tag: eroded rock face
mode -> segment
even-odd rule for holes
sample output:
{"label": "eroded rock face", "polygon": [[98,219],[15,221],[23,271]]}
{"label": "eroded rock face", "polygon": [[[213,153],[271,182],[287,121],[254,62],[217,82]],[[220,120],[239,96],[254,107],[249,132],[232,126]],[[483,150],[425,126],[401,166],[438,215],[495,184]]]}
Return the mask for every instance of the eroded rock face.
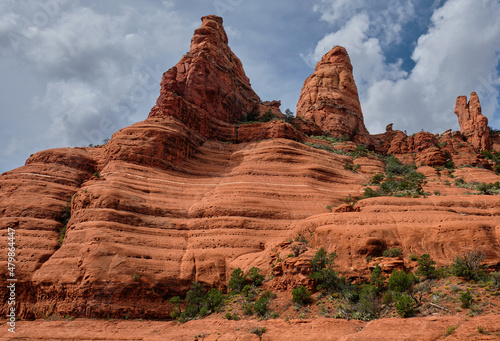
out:
{"label": "eroded rock face", "polygon": [[483,116],[481,112],[481,107],[478,96],[475,92],[472,92],[468,103],[466,96],[460,96],[457,98],[454,112],[457,115],[461,132],[465,137],[468,143],[472,144],[477,150],[490,150],[492,147],[492,142],[490,138],[490,132],[488,126],[488,121],[487,117]]}
{"label": "eroded rock face", "polygon": [[336,46],[331,51],[324,55],[322,59],[316,66],[314,73],[305,80],[297,106],[297,116],[313,120],[324,132],[337,137],[346,136],[356,142],[370,143],[369,134],[365,127],[356,85],[354,81],[350,59],[344,47]]}

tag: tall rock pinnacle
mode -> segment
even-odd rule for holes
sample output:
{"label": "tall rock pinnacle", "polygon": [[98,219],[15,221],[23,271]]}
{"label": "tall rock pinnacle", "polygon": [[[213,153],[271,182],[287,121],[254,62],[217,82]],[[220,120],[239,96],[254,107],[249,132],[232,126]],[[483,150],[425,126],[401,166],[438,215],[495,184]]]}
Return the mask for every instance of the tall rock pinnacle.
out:
{"label": "tall rock pinnacle", "polygon": [[454,113],[457,115],[461,132],[472,146],[478,150],[488,150],[492,148],[492,142],[490,138],[490,134],[487,117],[483,116],[481,112],[481,107],[478,96],[475,92],[472,92],[468,103],[466,96],[460,96],[457,98]]}
{"label": "tall rock pinnacle", "polygon": [[224,29],[222,18],[212,15],[202,17],[202,26],[195,30],[190,49],[175,66],[165,73],[162,78],[160,95],[155,106],[152,110],[149,117],[157,117],[174,116],[206,137],[212,137],[210,126],[217,120],[228,123],[233,123],[240,120],[257,107],[260,102],[260,98],[252,89],[248,78],[245,73],[241,62],[231,50],[228,45],[228,39]]}
{"label": "tall rock pinnacle", "polygon": [[345,135],[357,142],[369,143],[369,134],[364,124],[363,118],[356,85],[353,78],[352,67],[347,51],[342,47],[336,46],[329,51],[316,66],[314,73],[305,80],[297,106],[297,116],[311,119],[324,131],[333,136],[340,137]]}

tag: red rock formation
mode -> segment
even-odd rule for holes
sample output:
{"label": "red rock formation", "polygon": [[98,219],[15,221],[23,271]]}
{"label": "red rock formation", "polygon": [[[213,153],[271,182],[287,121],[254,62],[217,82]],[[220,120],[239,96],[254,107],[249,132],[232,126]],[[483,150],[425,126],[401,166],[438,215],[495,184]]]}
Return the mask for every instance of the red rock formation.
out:
{"label": "red rock formation", "polygon": [[[338,207],[349,195],[353,200],[361,195],[364,184],[383,169],[383,162],[372,155],[356,159],[296,142],[305,136],[292,125],[279,120],[238,126],[233,124],[254,108],[270,108],[278,115],[278,102],[262,103],[250,87],[240,63],[229,49],[220,17],[204,17],[202,28],[196,31],[191,50],[176,67],[165,74],[158,102],[147,119],[116,132],[105,146],[90,148],[57,149],[40,152],[30,157],[24,166],[0,175],[0,230],[16,229],[17,265],[17,317],[29,318],[52,314],[95,317],[165,318],[170,312],[169,297],[184,293],[194,279],[214,287],[224,287],[232,270],[239,266],[246,270],[257,265],[268,275],[278,246],[301,231],[310,238],[309,248],[299,260],[288,259],[281,267],[282,278],[277,277],[277,287],[283,288],[293,284],[293,274],[300,274],[299,283],[308,283],[308,260],[314,248],[322,246],[339,254],[338,270],[352,277],[366,276],[369,270],[365,255],[380,256],[381,247],[400,246],[404,253],[429,253],[441,264],[448,262],[461,250],[476,248],[488,251],[488,263],[499,261],[498,232],[499,198],[487,196],[462,196],[454,192],[447,197],[419,198],[375,198],[358,201],[355,211],[329,212],[328,207]],[[299,102],[305,116],[297,124],[307,132],[321,131],[318,125],[334,134],[349,133],[358,141],[367,140],[347,54],[337,47],[324,58],[306,84],[312,92],[307,96],[305,89]],[[437,136],[422,132],[410,138],[388,129],[391,138],[382,147],[403,153],[433,151],[438,143]],[[462,169],[460,177],[493,181],[500,178],[489,170]],[[63,235],[63,214],[69,205],[72,213]],[[357,144],[351,142],[334,146],[336,150],[354,150]],[[354,163],[360,167],[356,172],[345,170],[344,165]],[[0,267],[6,270],[6,253],[0,253]],[[8,307],[5,299],[0,305],[0,313],[5,314]],[[0,286],[0,297],[7,297],[6,286]],[[426,169],[430,176],[439,177],[435,169]],[[1,243],[8,244],[4,232]],[[0,278],[5,279],[6,273],[0,271]],[[321,106],[322,97],[329,104]]]}
{"label": "red rock formation", "polygon": [[189,128],[194,129],[204,136],[209,138],[218,137],[224,139],[220,134],[221,125],[229,128],[223,123],[236,123],[245,117],[248,113],[259,109],[260,98],[252,89],[248,78],[245,73],[241,62],[229,48],[227,36],[224,30],[222,18],[210,15],[202,18],[202,26],[196,30],[192,39],[190,49],[175,66],[164,74],[161,83],[161,92],[156,104],[151,111],[149,118],[172,116],[186,124]]}
{"label": "red rock formation", "polygon": [[492,147],[487,117],[483,116],[481,112],[481,107],[478,96],[475,92],[472,92],[468,103],[466,96],[460,96],[457,98],[454,112],[457,115],[461,132],[465,137],[468,143],[472,145],[478,150],[490,150]]}
{"label": "red rock formation", "polygon": [[297,116],[313,120],[323,131],[328,133],[332,136],[340,137],[345,135],[357,142],[370,143],[369,134],[365,127],[357,90],[353,77],[350,59],[344,47],[336,46],[331,51],[324,55],[322,59],[316,66],[314,73],[305,80],[297,106]]}

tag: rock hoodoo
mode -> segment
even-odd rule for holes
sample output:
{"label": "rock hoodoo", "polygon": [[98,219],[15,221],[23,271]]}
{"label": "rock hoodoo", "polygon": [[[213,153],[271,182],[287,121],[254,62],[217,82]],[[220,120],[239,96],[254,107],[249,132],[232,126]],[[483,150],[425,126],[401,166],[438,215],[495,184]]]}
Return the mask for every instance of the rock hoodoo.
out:
{"label": "rock hoodoo", "polygon": [[473,145],[478,150],[490,150],[492,146],[488,124],[488,119],[482,114],[479,99],[476,93],[472,91],[469,102],[467,102],[467,96],[460,96],[457,98],[454,112],[457,115],[461,132],[464,136],[467,142]]}
{"label": "rock hoodoo", "polygon": [[346,136],[356,142],[370,143],[369,133],[365,127],[356,85],[354,81],[350,59],[345,48],[337,46],[323,56],[322,60],[316,65],[314,73],[305,80],[297,106],[297,116],[311,119],[324,131],[335,137]]}
{"label": "rock hoodoo", "polygon": [[190,49],[173,68],[164,73],[161,83],[161,92],[156,104],[151,111],[149,118],[171,116],[175,117],[204,136],[210,138],[220,134],[217,130],[226,123],[234,123],[239,121],[252,111],[259,110],[260,98],[252,89],[248,78],[245,73],[241,62],[228,46],[228,39],[224,29],[222,18],[212,15],[202,17],[202,26],[195,30]]}

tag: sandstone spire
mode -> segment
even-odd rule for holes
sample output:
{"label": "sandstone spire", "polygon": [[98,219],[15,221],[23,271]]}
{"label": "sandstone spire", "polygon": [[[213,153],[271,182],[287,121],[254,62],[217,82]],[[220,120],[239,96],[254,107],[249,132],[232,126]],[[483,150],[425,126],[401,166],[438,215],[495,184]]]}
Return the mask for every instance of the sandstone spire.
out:
{"label": "sandstone spire", "polygon": [[336,46],[329,51],[316,66],[314,73],[305,80],[297,106],[297,116],[311,119],[324,131],[334,136],[340,137],[345,135],[357,142],[369,142],[369,134],[364,124],[363,117],[357,91],[352,72],[352,66],[347,52],[344,47]]}
{"label": "sandstone spire", "polygon": [[461,132],[470,144],[474,146],[477,150],[488,150],[492,148],[492,143],[490,137],[490,133],[488,125],[488,119],[481,112],[481,107],[478,96],[475,92],[472,92],[468,103],[466,96],[460,96],[457,98],[454,113],[457,115]]}
{"label": "sandstone spire", "polygon": [[241,62],[231,50],[228,45],[228,39],[224,29],[222,18],[212,15],[202,17],[202,24],[200,28],[196,29],[192,38],[190,51],[184,55],[177,64],[163,75],[160,94],[156,105],[152,110],[149,117],[157,117],[174,116],[189,126],[207,137],[211,137],[211,129],[207,129],[217,120],[228,123],[235,123],[257,107],[261,99],[252,89],[248,78],[245,73]]}

